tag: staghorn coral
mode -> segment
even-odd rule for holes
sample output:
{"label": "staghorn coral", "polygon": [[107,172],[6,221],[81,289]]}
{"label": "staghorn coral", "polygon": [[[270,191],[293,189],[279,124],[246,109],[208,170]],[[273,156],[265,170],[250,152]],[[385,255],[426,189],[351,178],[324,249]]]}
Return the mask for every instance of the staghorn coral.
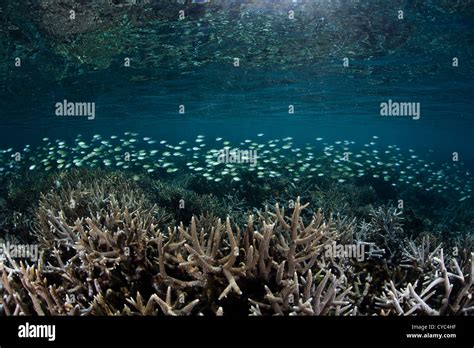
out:
{"label": "staghorn coral", "polygon": [[[249,216],[246,229],[242,232],[237,226],[233,229],[229,217],[224,224],[220,221],[209,231],[199,227],[199,221],[193,218],[190,227],[186,228],[182,225],[171,233],[169,238],[160,233],[158,241],[160,271],[158,278],[164,285],[183,289],[202,288],[206,297],[199,300],[204,304],[207,302],[212,312],[223,314],[224,308],[218,304],[228,297],[248,299],[248,304],[245,300],[241,303],[246,309],[250,303],[250,315],[269,314],[333,314],[343,312],[339,306],[351,303],[344,300],[349,290],[341,291],[345,284],[328,270],[320,270],[314,277],[311,270],[322,253],[323,247],[339,237],[331,221],[325,221],[321,213],[315,214],[309,225],[305,226],[300,218],[301,211],[307,206],[297,202],[290,219],[285,218],[283,209],[276,206],[275,213],[260,214],[256,230],[253,214]],[[249,293],[244,293],[242,289],[246,289]],[[256,294],[261,298],[253,298]]]}
{"label": "staghorn coral", "polygon": [[222,203],[217,197],[209,194],[199,194],[185,188],[185,185],[170,183],[166,183],[159,180],[154,180],[150,185],[150,189],[153,201],[159,206],[166,207],[172,212],[177,222],[185,221],[189,221],[193,215],[212,214],[219,216],[225,216],[230,213],[231,213],[234,207],[229,205],[225,206]]}
{"label": "staghorn coral", "polygon": [[211,228],[205,227],[198,218],[193,217],[190,226],[181,225],[162,233],[156,226],[156,220],[152,214],[142,211],[129,212],[126,207],[122,212],[116,207],[95,217],[77,219],[72,226],[61,213],[50,221],[49,229],[42,238],[51,238],[52,249],[43,249],[41,258],[37,264],[29,266],[10,258],[1,268],[3,313],[8,314],[70,315],[163,314],[167,315],[210,314],[223,315],[235,300],[247,309],[247,314],[289,314],[293,315],[348,314],[353,307],[348,295],[351,289],[345,276],[336,269],[318,267],[324,246],[337,240],[339,236],[332,221],[324,219],[320,212],[315,214],[311,222],[304,226],[300,213],[308,205],[301,205],[298,199],[291,217],[285,216],[284,210],[276,206],[274,213],[267,212],[260,215],[256,223],[250,215],[245,231],[233,225],[228,217],[224,223],[217,219]]}
{"label": "staghorn coral", "polygon": [[37,233],[39,240],[49,246],[54,242],[68,236],[63,230],[68,226],[75,225],[78,219],[87,222],[89,218],[99,219],[99,216],[106,217],[125,210],[133,212],[140,210],[155,218],[155,223],[159,225],[173,223],[172,217],[165,211],[152,204],[138,185],[133,181],[127,180],[122,174],[115,172],[98,172],[100,179],[93,179],[89,176],[81,177],[81,171],[74,171],[70,173],[61,175],[54,181],[57,187],[49,192],[41,195],[36,213],[37,221],[39,226]]}
{"label": "staghorn coral", "polygon": [[[156,229],[156,219],[148,212],[137,211],[130,213],[126,207],[123,212],[114,207],[112,212],[93,217],[78,219],[74,225],[69,225],[62,216],[52,217],[49,234],[42,235],[44,239],[55,238],[47,243],[52,246],[52,251],[44,250],[42,257],[36,265],[28,266],[8,258],[10,266],[4,265],[2,275],[5,288],[11,296],[3,299],[6,303],[5,311],[8,315],[8,300],[16,297],[11,289],[26,290],[30,298],[29,306],[16,300],[16,311],[20,307],[23,314],[33,313],[54,315],[67,314],[114,314],[119,310],[123,310],[123,300],[143,288],[147,288],[154,266],[147,257],[147,241]],[[51,297],[56,300],[51,302]],[[68,306],[73,302],[74,306]]]}
{"label": "staghorn coral", "polygon": [[470,263],[463,268],[454,257],[446,261],[443,250],[439,245],[433,252],[427,252],[426,243],[416,249],[408,258],[413,262],[415,269],[419,269],[420,263],[430,269],[422,273],[419,279],[412,283],[406,284],[397,288],[392,280],[386,284],[383,295],[376,300],[382,315],[394,314],[401,315],[466,315],[474,312],[474,252],[470,256]]}
{"label": "staghorn coral", "polygon": [[[20,309],[23,314],[35,313],[40,314],[82,314],[94,311],[99,314],[105,312],[102,310],[104,298],[107,302],[108,314],[112,313],[110,309],[113,305],[110,301],[110,287],[118,282],[117,275],[112,280],[109,267],[115,268],[116,263],[120,263],[123,272],[124,267],[128,267],[127,272],[133,274],[132,269],[140,265],[135,257],[124,257],[131,262],[121,263],[120,259],[127,253],[123,243],[140,244],[140,228],[151,228],[142,223],[138,223],[136,217],[130,217],[126,211],[124,215],[106,216],[106,226],[100,226],[105,230],[99,232],[98,228],[99,222],[87,219],[85,229],[79,222],[74,229],[62,222],[61,229],[68,233],[52,251],[48,267],[44,268],[42,260],[36,266],[26,267],[22,264],[18,265],[15,261],[8,259],[13,268],[3,268],[3,282],[10,295],[4,298],[6,314],[16,314]],[[21,296],[15,296],[12,287],[20,287],[19,294],[25,294],[25,289],[31,299],[32,309],[24,304]],[[64,263],[62,258],[66,253],[65,249],[71,245],[75,248],[76,254]],[[112,225],[121,221],[128,225],[126,239],[118,224],[115,230]],[[59,274],[64,279],[64,284],[59,285],[48,285],[49,281],[54,283],[55,274]],[[13,300],[16,304],[15,312],[10,312],[8,305]],[[100,292],[94,297],[92,306],[87,306],[94,291]],[[77,303],[74,307],[70,306],[70,292]],[[13,282],[14,274],[19,274],[20,283]],[[126,289],[125,281],[131,279],[122,279],[121,289]],[[102,285],[109,289],[103,294],[100,289]],[[64,302],[58,301],[59,297]]]}
{"label": "staghorn coral", "polygon": [[0,237],[16,237],[24,241],[30,241],[34,239],[31,235],[36,227],[36,222],[33,217],[33,213],[31,209],[25,212],[5,210],[6,211],[0,211]]}
{"label": "staghorn coral", "polygon": [[374,243],[385,251],[387,256],[387,263],[398,263],[401,257],[400,244],[406,237],[403,227],[403,218],[402,211],[390,206],[380,206],[376,208],[372,208],[369,215],[370,217],[370,222],[362,221],[355,237],[360,240]]}
{"label": "staghorn coral", "polygon": [[18,237],[24,241],[32,241],[31,234],[35,227],[35,221],[34,217],[35,205],[40,196],[40,192],[50,187],[49,181],[46,175],[40,174],[33,175],[30,173],[14,173],[0,179],[0,236],[9,237],[13,236]]}
{"label": "staghorn coral", "polygon": [[[167,226],[165,230],[160,229],[158,216],[149,209],[130,210],[118,200],[112,200],[104,206],[99,204],[94,215],[78,217],[46,208],[49,201],[54,208],[58,203],[56,195],[68,194],[70,189],[64,189],[42,200],[43,218],[48,224],[41,224],[37,232],[44,245],[37,263],[30,265],[10,257],[0,266],[2,303],[1,312],[7,315],[217,315],[376,315],[419,314],[472,315],[472,275],[466,275],[470,264],[467,260],[445,262],[441,247],[432,248],[428,236],[419,245],[414,241],[407,243],[402,253],[404,261],[389,273],[382,259],[384,253],[375,243],[363,241],[360,237],[367,234],[372,235],[382,227],[391,231],[397,230],[399,223],[394,210],[381,213],[389,223],[372,225],[379,220],[363,223],[340,215],[325,217],[320,209],[308,220],[303,213],[308,206],[297,199],[293,211],[288,213],[276,203],[274,210],[266,209],[248,217],[247,223],[242,229],[229,217],[224,221],[212,216],[192,217],[189,225]],[[364,261],[325,253],[333,243],[345,244],[349,243],[369,245],[371,249]],[[87,198],[103,196],[87,193]]]}
{"label": "staghorn coral", "polygon": [[333,184],[324,183],[320,185],[316,185],[310,194],[311,200],[312,201],[325,212],[341,213],[359,216],[369,215],[370,211],[370,202],[377,201],[377,197],[376,192],[372,186],[358,186],[352,183],[347,183],[334,185]]}

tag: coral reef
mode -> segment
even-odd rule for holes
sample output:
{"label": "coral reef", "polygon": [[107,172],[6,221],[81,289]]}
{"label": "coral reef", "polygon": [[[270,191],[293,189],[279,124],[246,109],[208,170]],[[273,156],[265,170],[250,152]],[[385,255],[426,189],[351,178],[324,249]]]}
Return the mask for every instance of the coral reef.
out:
{"label": "coral reef", "polygon": [[429,242],[424,242],[420,247],[411,246],[411,250],[406,255],[408,261],[413,263],[410,267],[415,267],[420,273],[420,278],[413,283],[404,284],[397,288],[392,281],[385,285],[384,293],[378,300],[378,306],[383,308],[382,314],[386,315],[394,313],[398,315],[449,315],[472,314],[474,310],[474,300],[473,296],[474,290],[474,253],[471,253],[470,275],[464,276],[463,268],[455,258],[451,259],[448,266],[444,256],[443,249],[439,246],[432,251],[429,250]]}
{"label": "coral reef", "polygon": [[315,186],[310,192],[310,197],[307,197],[325,212],[340,213],[347,215],[363,216],[368,214],[370,210],[370,205],[377,201],[377,196],[375,190],[370,186],[359,186],[352,184],[335,185],[326,183],[323,185]]}
{"label": "coral reef", "polygon": [[241,205],[241,201],[235,202],[224,198],[219,200],[214,194],[199,194],[187,188],[190,183],[183,183],[179,184],[164,182],[160,180],[154,180],[150,185],[150,189],[153,200],[158,206],[165,207],[172,211],[176,221],[189,221],[193,215],[214,215],[218,217],[224,217],[230,214],[236,215],[237,213],[243,214],[244,209]]}
{"label": "coral reef", "polygon": [[[397,235],[401,228],[399,213],[391,208],[373,210],[371,221],[362,223],[339,215],[325,217],[319,209],[307,221],[302,214],[308,206],[297,199],[291,213],[277,204],[273,209],[266,209],[248,217],[247,223],[242,229],[229,217],[224,221],[210,216],[192,217],[189,225],[165,223],[154,210],[134,206],[136,193],[129,187],[130,195],[117,199],[104,199],[105,183],[87,187],[65,188],[42,197],[37,214],[40,222],[37,232],[43,246],[39,261],[31,265],[6,255],[6,261],[0,266],[2,299],[1,312],[7,315],[334,315],[406,315],[410,314],[467,315],[472,313],[473,274],[472,255],[465,253],[458,260],[454,257],[447,259],[440,246],[431,250],[429,237],[424,237],[420,245],[411,240],[402,251],[403,263],[394,266],[392,272],[381,272],[383,249],[378,248],[376,241],[389,248],[392,242],[385,234],[374,242],[358,240],[362,237],[371,237],[383,231]],[[349,243],[371,247],[362,261],[330,252],[337,244],[345,246]],[[80,212],[84,204],[95,209],[95,215]],[[80,203],[73,210],[63,198],[71,198]],[[159,224],[167,225],[166,229],[159,229]]]}
{"label": "coral reef", "polygon": [[[228,316],[267,315],[473,315],[472,238],[423,232],[412,233],[413,217],[389,204],[370,206],[377,201],[377,193],[369,186],[354,186],[349,183],[336,186],[308,183],[294,184],[271,197],[271,188],[283,187],[283,181],[279,179],[249,197],[243,187],[236,187],[232,194],[223,194],[219,186],[207,188],[193,178],[185,176],[169,180],[138,174],[131,177],[121,172],[100,169],[88,170],[77,169],[49,174],[36,180],[25,179],[25,186],[18,185],[20,178],[9,178],[3,193],[7,199],[0,201],[0,214],[5,217],[1,227],[6,232],[1,240],[10,243],[38,243],[40,259],[32,260],[11,256],[8,249],[2,251],[3,260],[0,264],[0,313],[6,315],[224,315]],[[262,198],[263,209],[252,208],[246,197],[253,202]],[[302,191],[306,205],[288,195]],[[407,214],[411,220],[407,230]]]}
{"label": "coral reef", "polygon": [[[156,219],[148,212],[129,213],[127,208],[89,218],[76,220],[75,225],[70,225],[62,213],[57,216],[49,215],[49,230],[40,229],[41,238],[52,248],[44,251],[38,265],[26,266],[7,256],[10,265],[2,265],[2,281],[4,285],[3,310],[6,314],[139,314],[158,314],[157,305],[164,314],[172,315],[196,313],[207,314],[223,314],[232,301],[242,302],[251,314],[340,314],[349,311],[351,302],[346,298],[350,289],[343,274],[333,274],[330,268],[311,273],[325,246],[339,238],[331,220],[327,221],[318,213],[306,227],[300,219],[300,211],[306,207],[297,202],[291,218],[285,218],[283,209],[276,207],[275,213],[265,212],[256,225],[250,215],[247,227],[243,232],[228,219],[223,223],[217,219],[211,228],[202,226],[199,219],[193,217],[189,227],[179,226],[162,233],[156,226]],[[171,301],[173,290],[178,300]]]}

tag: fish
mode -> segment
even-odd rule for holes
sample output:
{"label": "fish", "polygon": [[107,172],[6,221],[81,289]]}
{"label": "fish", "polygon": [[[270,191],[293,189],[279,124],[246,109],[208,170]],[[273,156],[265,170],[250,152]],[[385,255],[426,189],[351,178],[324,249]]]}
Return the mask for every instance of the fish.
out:
{"label": "fish", "polygon": [[[63,170],[73,167],[93,168],[102,166],[118,168],[122,170],[130,169],[167,174],[192,172],[194,176],[201,176],[208,181],[217,182],[237,183],[247,177],[252,177],[258,180],[285,177],[294,182],[309,180],[333,180],[335,184],[343,184],[352,178],[364,177],[383,180],[395,187],[411,186],[430,192],[449,192],[457,195],[460,202],[470,199],[473,183],[471,172],[461,163],[440,163],[424,158],[413,149],[402,150],[401,146],[394,144],[383,146],[372,141],[358,145],[353,141],[345,139],[321,143],[324,137],[317,137],[313,142],[297,145],[292,137],[261,140],[262,132],[235,144],[221,136],[207,144],[203,143],[204,135],[198,135],[195,140],[200,145],[186,147],[186,140],[180,140],[175,144],[166,140],[155,142],[149,137],[141,137],[136,133],[125,132],[126,139],[112,136],[106,141],[99,133],[88,139],[80,134],[70,142],[63,139],[42,138],[42,143],[36,146],[26,145],[19,151],[25,159],[19,162],[14,160],[16,150],[12,148],[0,149],[0,177],[24,169],[31,171],[44,171]],[[223,148],[229,151],[251,149],[257,152],[257,167],[235,161],[231,163],[220,162],[217,157]],[[144,143],[137,139],[144,139]]]}

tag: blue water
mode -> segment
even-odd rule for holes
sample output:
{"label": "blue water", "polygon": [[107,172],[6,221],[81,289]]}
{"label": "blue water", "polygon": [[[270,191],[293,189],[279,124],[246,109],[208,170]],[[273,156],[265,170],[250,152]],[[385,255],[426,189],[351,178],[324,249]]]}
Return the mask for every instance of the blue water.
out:
{"label": "blue water", "polygon": [[[371,4],[359,9],[357,4],[321,2],[316,8],[308,7],[308,2],[293,3],[282,1],[271,3],[261,1],[228,12],[193,4],[191,17],[184,20],[153,21],[127,30],[125,34],[133,36],[134,47],[127,41],[114,52],[97,53],[97,60],[108,60],[104,67],[91,59],[85,64],[79,64],[71,54],[65,56],[57,47],[62,42],[32,20],[9,18],[22,32],[19,39],[5,29],[3,35],[8,61],[24,52],[21,69],[5,63],[0,99],[2,103],[0,114],[0,147],[20,149],[27,144],[34,147],[44,138],[72,140],[79,134],[90,137],[95,134],[107,136],[128,131],[173,142],[194,139],[198,134],[240,141],[264,132],[267,139],[291,136],[297,145],[313,141],[317,137],[324,137],[326,141],[349,140],[361,145],[377,135],[381,144],[397,144],[405,149],[414,148],[420,155],[429,154],[441,161],[449,161],[453,152],[459,152],[461,162],[474,167],[472,140],[474,125],[473,85],[474,57],[472,46],[474,27],[472,7],[469,2],[459,5],[440,2],[417,4],[403,1],[397,6],[373,2],[373,13],[367,12]],[[54,113],[54,104],[61,100],[96,102],[96,119],[57,117]],[[421,116],[418,121],[407,117],[380,117],[380,103],[389,99],[402,102],[420,102]],[[298,18],[293,23],[285,18],[287,9],[295,10]],[[125,52],[129,52],[133,63],[128,69],[122,66]],[[111,37],[103,42],[104,50],[120,37]],[[14,16],[18,8],[11,4],[4,11]],[[297,53],[294,58],[273,53],[280,51]],[[232,65],[234,56],[242,57],[240,68]],[[405,19],[396,19],[398,9],[405,9]],[[342,67],[342,58],[350,57],[350,67]],[[459,57],[459,67],[452,67],[452,57]],[[180,115],[177,108],[185,104],[186,114]],[[289,104],[295,106],[295,114],[288,114]],[[270,23],[270,30],[262,31],[266,21]],[[22,35],[28,37],[28,45],[22,42]]]}

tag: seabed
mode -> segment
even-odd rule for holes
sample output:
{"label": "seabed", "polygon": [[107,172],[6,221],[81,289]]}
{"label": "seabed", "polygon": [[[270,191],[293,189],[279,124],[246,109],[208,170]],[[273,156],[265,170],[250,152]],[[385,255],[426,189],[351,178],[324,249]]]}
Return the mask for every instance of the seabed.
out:
{"label": "seabed", "polygon": [[[348,140],[329,143],[320,138],[296,148],[291,137],[267,140],[263,134],[238,144],[255,151],[255,166],[243,161],[226,161],[214,145],[233,151],[237,148],[221,137],[209,141],[202,134],[190,143],[182,141],[177,145],[130,133],[104,139],[98,134],[87,140],[80,136],[73,142],[44,139],[44,145],[24,148],[23,161],[17,162],[13,150],[2,150],[2,238],[6,243],[3,249],[1,313],[5,315],[345,315],[469,315],[473,312],[472,220],[474,215],[470,173],[460,162],[449,166],[420,158],[411,148],[406,151],[395,145],[378,146],[376,136],[360,146]],[[11,255],[16,250],[11,245],[23,246],[23,254]]]}

